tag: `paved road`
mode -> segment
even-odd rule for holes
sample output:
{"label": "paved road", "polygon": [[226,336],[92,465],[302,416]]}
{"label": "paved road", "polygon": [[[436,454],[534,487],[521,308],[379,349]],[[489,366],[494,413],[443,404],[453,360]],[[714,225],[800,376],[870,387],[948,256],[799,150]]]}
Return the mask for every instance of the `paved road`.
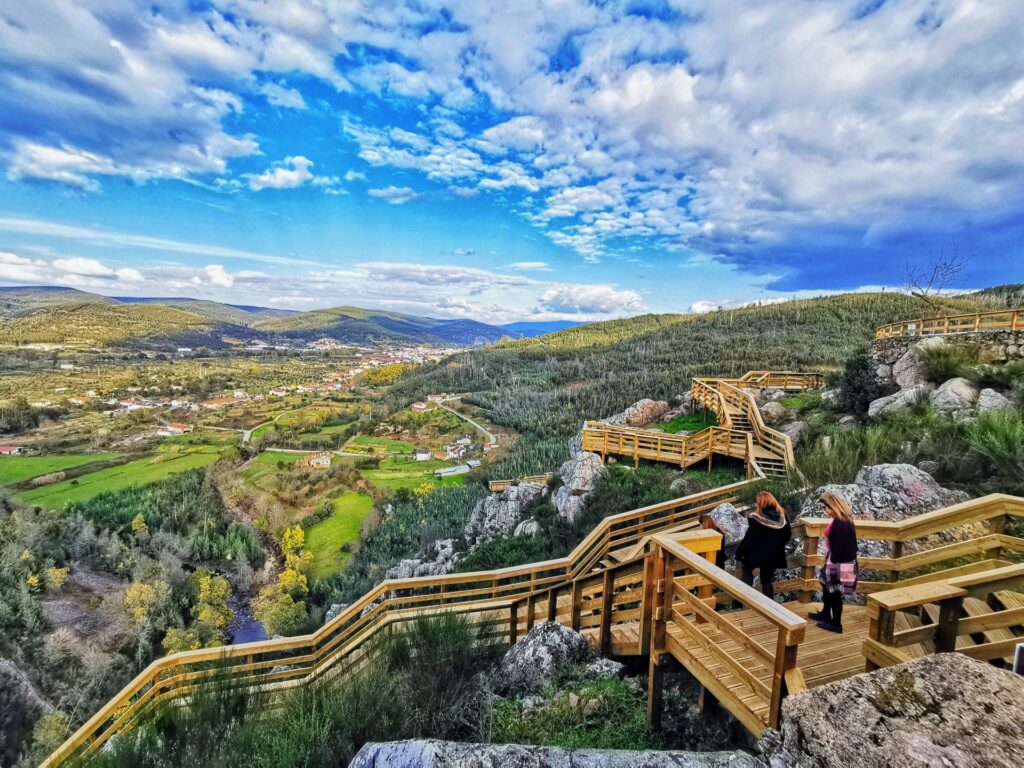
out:
{"label": "paved road", "polygon": [[488,443],[497,443],[497,437],[479,423],[462,413],[450,408],[443,403],[448,402],[461,400],[461,396],[448,398],[444,401],[438,403],[439,407],[447,411],[468,422],[485,435]]}

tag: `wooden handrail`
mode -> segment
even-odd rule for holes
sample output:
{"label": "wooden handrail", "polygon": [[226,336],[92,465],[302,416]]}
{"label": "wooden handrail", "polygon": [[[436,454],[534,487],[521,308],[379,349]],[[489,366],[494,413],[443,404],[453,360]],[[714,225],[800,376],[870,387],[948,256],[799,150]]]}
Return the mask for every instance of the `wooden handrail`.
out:
{"label": "wooden handrail", "polygon": [[510,479],[492,480],[488,482],[488,490],[493,493],[499,493],[514,485],[523,484],[533,484],[546,485],[549,480],[553,477],[555,473],[551,472],[543,474]]}
{"label": "wooden handrail", "polygon": [[875,338],[909,337],[966,333],[997,330],[1024,331],[1024,308],[959,314],[909,320],[893,323],[880,327],[876,331]]}

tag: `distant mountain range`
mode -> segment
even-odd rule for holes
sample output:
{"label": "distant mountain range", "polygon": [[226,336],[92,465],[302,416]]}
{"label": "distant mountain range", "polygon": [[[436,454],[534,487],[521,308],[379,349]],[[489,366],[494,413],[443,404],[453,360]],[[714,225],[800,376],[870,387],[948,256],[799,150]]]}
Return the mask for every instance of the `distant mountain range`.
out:
{"label": "distant mountain range", "polygon": [[144,342],[151,345],[224,346],[223,335],[242,341],[307,341],[328,337],[343,343],[372,344],[386,342],[424,343],[439,345],[479,346],[505,339],[527,338],[580,325],[572,322],[519,322],[500,327],[467,319],[448,320],[347,306],[301,312],[188,298],[109,297],[72,288],[49,286],[0,287],[0,344],[49,343],[126,346]]}

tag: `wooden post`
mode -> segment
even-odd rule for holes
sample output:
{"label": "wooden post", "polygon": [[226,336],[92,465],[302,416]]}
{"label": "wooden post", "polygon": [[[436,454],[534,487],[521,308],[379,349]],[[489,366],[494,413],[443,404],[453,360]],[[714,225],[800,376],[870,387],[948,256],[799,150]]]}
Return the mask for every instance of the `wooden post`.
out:
{"label": "wooden post", "polygon": [[572,629],[578,631],[580,627],[581,612],[582,606],[582,583],[580,579],[573,580],[572,588],[571,621],[570,625]]}
{"label": "wooden post", "polygon": [[650,649],[652,620],[656,594],[655,589],[657,562],[657,547],[652,547],[651,551],[646,555],[644,562],[644,574],[642,584],[639,634],[640,638],[640,653]]}
{"label": "wooden post", "polygon": [[518,621],[518,603],[513,603],[510,607],[510,622],[509,637],[510,645],[514,645],[517,639]]}
{"label": "wooden post", "polygon": [[769,711],[769,728],[777,728],[781,718],[781,707],[782,699],[785,693],[785,680],[786,672],[796,668],[797,646],[788,644],[785,630],[779,628],[775,662],[773,673],[771,693],[771,701]]}
{"label": "wooden post", "polygon": [[[988,521],[989,534],[1001,534],[1005,531],[1006,515],[1004,514],[993,518]],[[985,551],[986,557],[990,559],[1001,559],[1003,552],[1001,544]]]}
{"label": "wooden post", "polygon": [[[893,540],[891,543],[891,556],[894,561],[899,559],[903,554],[903,542],[898,540]],[[897,581],[899,577],[899,572],[894,568],[889,573],[887,578],[889,582],[893,582]]]}
{"label": "wooden post", "polygon": [[547,616],[547,620],[554,623],[557,619],[557,595],[558,591],[557,587],[551,589],[548,593]]}
{"label": "wooden post", "polygon": [[958,632],[958,628],[963,601],[963,596],[959,596],[939,601],[939,614],[936,628],[935,645],[935,653],[950,652],[955,651]]}
{"label": "wooden post", "polygon": [[612,642],[611,618],[613,605],[614,589],[614,575],[612,569],[606,569],[603,575],[601,621],[599,635],[599,647],[603,656],[609,655]]}
{"label": "wooden post", "polygon": [[669,570],[663,553],[660,547],[656,547],[656,565],[654,575],[655,589],[649,658],[648,720],[653,730],[660,730],[662,725],[664,670],[660,660],[665,646],[667,610],[666,605],[671,606],[671,598],[665,598],[672,588]]}
{"label": "wooden post", "polygon": [[818,537],[807,536],[805,539],[805,564],[802,570],[802,577],[805,583],[804,588],[798,593],[798,602],[808,604],[813,598],[813,590],[806,587],[806,582],[814,579],[816,575],[816,569],[814,565],[809,562],[810,558],[817,555],[819,541]]}
{"label": "wooden post", "polygon": [[527,606],[526,629],[528,633],[531,630],[534,624],[535,613],[536,609],[536,592],[532,591],[527,600]]}

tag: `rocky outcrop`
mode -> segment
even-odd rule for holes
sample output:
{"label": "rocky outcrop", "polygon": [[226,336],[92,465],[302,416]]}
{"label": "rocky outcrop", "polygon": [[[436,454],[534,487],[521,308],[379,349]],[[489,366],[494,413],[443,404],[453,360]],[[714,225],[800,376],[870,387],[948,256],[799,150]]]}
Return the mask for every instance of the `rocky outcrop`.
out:
{"label": "rocky outcrop", "polygon": [[657,401],[645,398],[633,404],[623,411],[603,421],[615,425],[641,428],[660,421],[670,410],[669,403],[662,401]]}
{"label": "rocky outcrop", "polygon": [[513,695],[520,695],[539,692],[553,680],[555,674],[560,667],[585,661],[590,655],[590,644],[581,634],[556,622],[545,621],[534,625],[524,638],[519,641],[507,651],[501,661],[496,674],[496,688],[501,692]]}
{"label": "rocky outcrop", "polygon": [[784,406],[777,402],[768,402],[760,406],[761,415],[765,423],[769,425],[775,425],[780,423],[786,419],[787,411]]}
{"label": "rocky outcrop", "polygon": [[748,528],[747,517],[732,504],[727,502],[719,505],[707,514],[723,532],[723,548],[741,542]]}
{"label": "rocky outcrop", "polygon": [[563,484],[552,494],[552,503],[562,517],[571,522],[575,521],[582,510],[586,495],[595,489],[596,485],[607,473],[600,456],[594,453],[584,452],[564,463],[558,471]]}
{"label": "rocky outcrop", "polygon": [[908,349],[904,355],[891,365],[891,378],[902,390],[925,383],[926,377],[923,362],[923,354],[926,350],[941,346],[946,342],[942,336],[936,336],[923,339]]}
{"label": "rocky outcrop", "polygon": [[332,604],[327,611],[324,618],[324,624],[329,623],[340,615],[349,607],[350,603],[338,603],[336,604]]}
{"label": "rocky outcrop", "polygon": [[794,421],[779,428],[780,431],[790,437],[791,441],[794,446],[799,446],[805,441],[810,434],[811,430],[810,424],[805,421]]}
{"label": "rocky outcrop", "polygon": [[863,766],[901,768],[959,767],[1014,768],[1024,764],[1024,678],[956,653],[928,656],[906,664],[858,675],[783,699],[781,730],[767,733],[758,745],[770,768],[824,768],[828,766]]}
{"label": "rocky outcrop", "polygon": [[890,412],[911,406],[922,400],[934,390],[934,386],[926,382],[921,383],[899,391],[891,395],[876,399],[869,404],[868,411],[868,417],[876,418]]}
{"label": "rocky outcrop", "polygon": [[395,566],[387,570],[386,579],[406,579],[415,577],[444,575],[453,571],[462,557],[458,550],[458,542],[454,539],[445,539],[436,541],[427,548],[422,558],[408,559],[403,559]]}
{"label": "rocky outcrop", "polygon": [[857,519],[898,521],[914,515],[966,500],[967,495],[959,491],[951,491],[942,487],[927,473],[910,464],[883,464],[863,467],[852,484],[832,484],[817,488],[808,495],[799,511],[802,516],[821,517],[824,513],[818,500],[823,493],[832,492],[847,501]]}
{"label": "rocky outcrop", "polygon": [[948,380],[931,393],[929,398],[933,406],[942,413],[951,416],[959,416],[970,412],[974,407],[979,397],[979,390],[972,382],[965,378],[958,377]]}
{"label": "rocky outcrop", "polygon": [[475,506],[465,530],[465,536],[470,545],[470,549],[474,549],[491,540],[512,534],[523,520],[525,511],[533,502],[548,492],[545,485],[530,483],[521,483],[510,487],[500,493],[490,495],[478,502]]}
{"label": "rocky outcrop", "polygon": [[597,679],[619,679],[623,677],[626,669],[624,664],[607,658],[598,658],[584,665],[583,671],[590,677]]}
{"label": "rocky outcrop", "polygon": [[976,404],[977,411],[980,413],[988,411],[1012,408],[1013,404],[1009,398],[990,388],[980,390]]}
{"label": "rocky outcrop", "polygon": [[350,768],[639,768],[755,768],[763,765],[750,754],[737,751],[727,752],[635,751],[577,749],[524,745],[498,745],[429,740],[411,740],[394,742],[365,744],[349,764]]}

